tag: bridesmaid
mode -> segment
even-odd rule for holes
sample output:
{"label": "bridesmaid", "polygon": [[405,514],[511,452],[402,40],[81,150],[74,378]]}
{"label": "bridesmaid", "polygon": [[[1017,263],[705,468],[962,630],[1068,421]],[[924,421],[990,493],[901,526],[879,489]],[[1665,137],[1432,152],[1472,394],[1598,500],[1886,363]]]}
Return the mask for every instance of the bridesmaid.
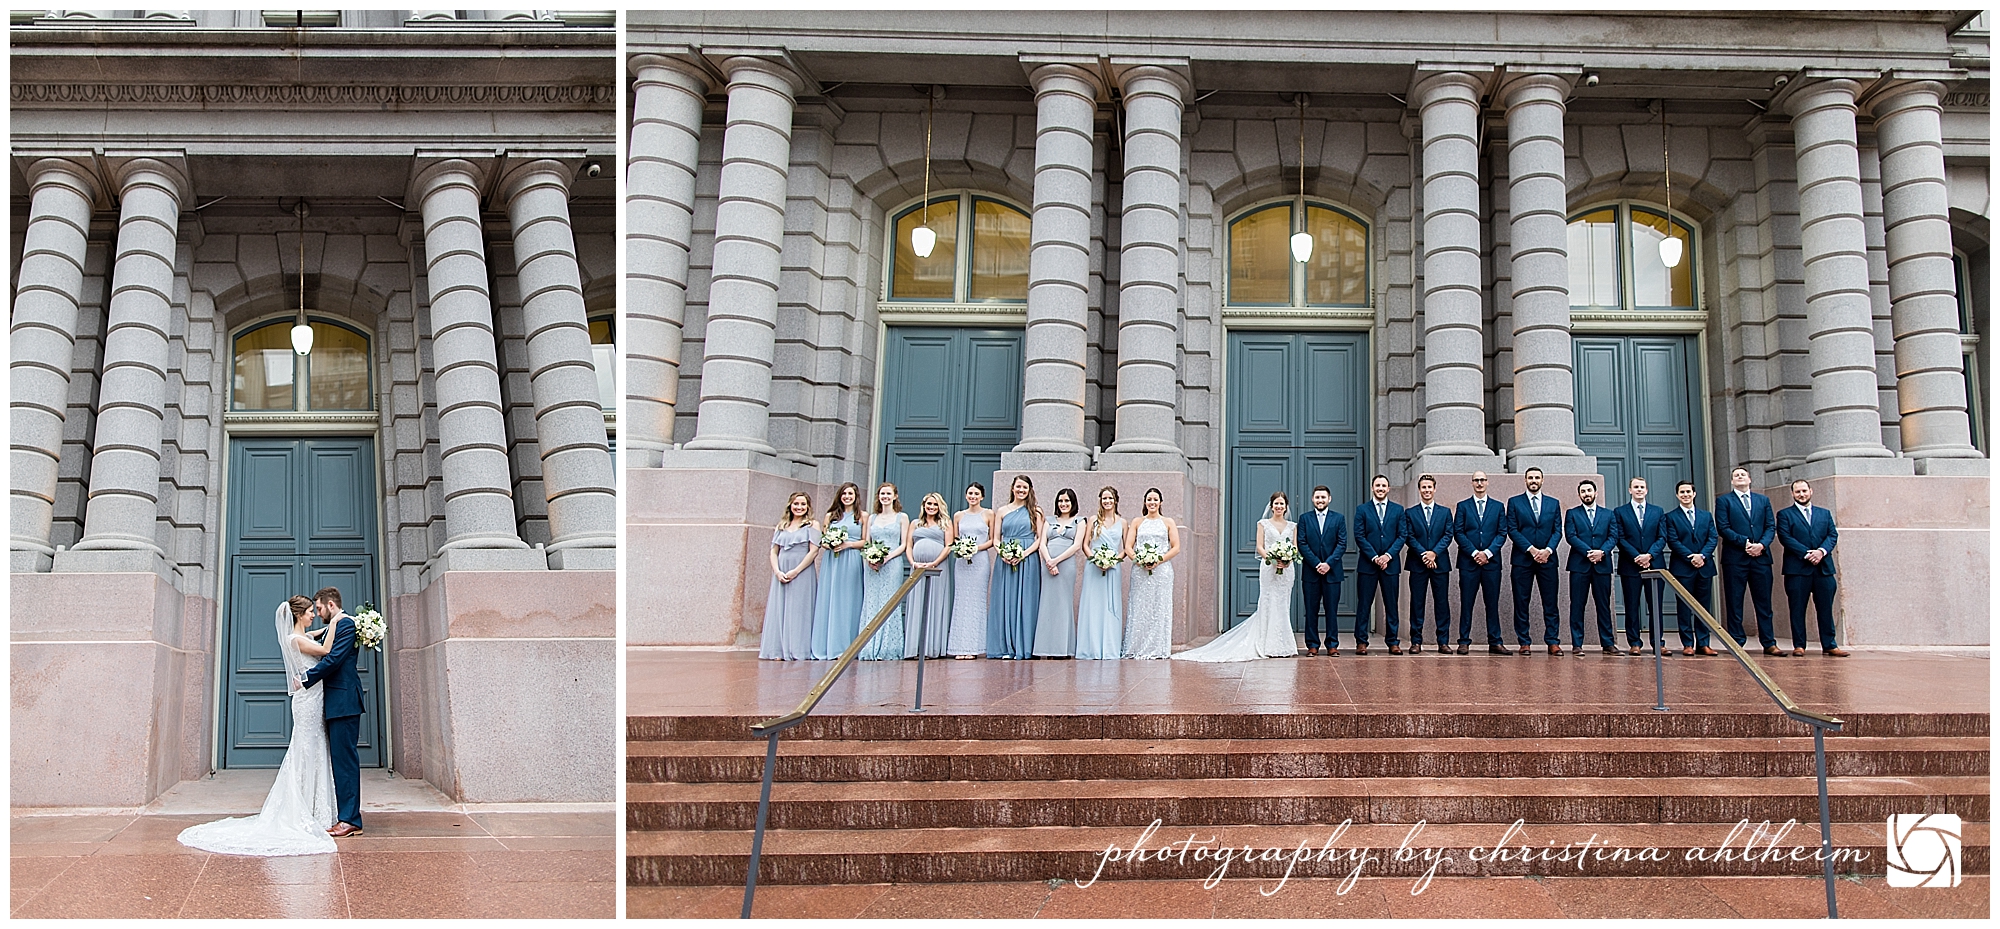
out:
{"label": "bridesmaid", "polygon": [[954,597],[946,651],[955,658],[968,659],[984,654],[988,607],[988,591],[992,570],[990,511],[981,507],[985,491],[982,484],[973,481],[966,489],[965,497],[968,507],[954,515],[955,538],[971,537],[977,544],[972,558],[952,558],[952,569]]}
{"label": "bridesmaid", "polygon": [[1101,546],[1116,554],[1122,552],[1125,523],[1118,515],[1118,494],[1114,488],[1106,487],[1100,490],[1098,511],[1089,521],[1086,542],[1081,545],[1077,557],[1086,559],[1079,570],[1083,577],[1078,607],[1075,656],[1079,659],[1113,659],[1121,657],[1122,621],[1121,565],[1115,563],[1106,570],[1088,561],[1088,554]]}
{"label": "bridesmaid", "polygon": [[[888,554],[880,563],[867,565],[861,613],[863,627],[888,602],[905,580],[907,565],[904,555],[910,536],[910,522],[904,511],[894,484],[885,482],[878,487],[875,507],[868,523],[868,539],[889,546]],[[903,606],[898,604],[874,636],[863,648],[858,657],[862,660],[899,660],[904,657],[904,637]]]}
{"label": "bridesmaid", "polygon": [[989,658],[1026,659],[1031,657],[1040,602],[1044,516],[1037,504],[1030,479],[1025,476],[1017,476],[1010,485],[1010,502],[996,509],[991,517],[992,536],[1002,542],[1019,543],[1025,551],[1016,561],[997,555],[1002,567],[995,566],[992,582],[991,610],[987,628],[987,652]]}
{"label": "bridesmaid", "polygon": [[1079,541],[1085,521],[1079,515],[1075,492],[1065,487],[1057,492],[1053,506],[1054,515],[1047,525],[1042,552],[1047,575],[1043,578],[1033,651],[1035,657],[1072,657],[1075,650],[1076,594],[1082,548]]}
{"label": "bridesmaid", "polygon": [[[905,657],[913,658],[918,656],[920,632],[926,658],[944,657],[949,629],[951,598],[948,575],[939,570],[921,579],[905,603]],[[910,558],[913,570],[938,567],[950,557],[948,549],[954,538],[947,505],[941,494],[933,492],[923,498],[918,519],[912,524]]]}
{"label": "bridesmaid", "polygon": [[805,492],[794,492],[789,498],[784,517],[775,528],[770,555],[773,576],[768,595],[759,658],[771,659],[802,660],[811,658],[811,638],[814,614],[819,528],[811,516],[811,499]]}
{"label": "bridesmaid", "polygon": [[1129,658],[1168,658],[1171,654],[1173,581],[1174,573],[1171,561],[1180,551],[1178,525],[1161,513],[1162,495],[1158,489],[1147,489],[1141,517],[1128,525],[1125,532],[1125,558],[1132,559],[1140,546],[1151,543],[1161,549],[1164,558],[1148,570],[1134,562],[1135,567],[1128,598],[1126,646]]}
{"label": "bridesmaid", "polygon": [[820,660],[836,658],[851,644],[859,630],[864,570],[859,550],[864,543],[858,485],[850,482],[841,484],[827,513],[824,531],[838,527],[846,530],[849,541],[837,549],[825,551],[817,572],[819,587],[812,625],[811,657]]}

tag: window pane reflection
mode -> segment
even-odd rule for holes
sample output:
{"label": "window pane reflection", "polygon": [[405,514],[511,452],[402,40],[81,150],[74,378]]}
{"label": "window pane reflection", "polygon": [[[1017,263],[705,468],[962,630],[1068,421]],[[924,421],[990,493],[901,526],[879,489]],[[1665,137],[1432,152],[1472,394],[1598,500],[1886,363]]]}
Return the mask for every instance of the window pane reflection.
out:
{"label": "window pane reflection", "polygon": [[[1615,308],[1621,305],[1617,268],[1616,211],[1608,208],[1584,214],[1569,225],[1568,248],[1570,276],[1569,285],[1572,306],[1583,307]],[[1653,253],[1657,262],[1657,247]]]}
{"label": "window pane reflection", "polygon": [[1030,239],[1030,219],[1028,215],[1004,204],[977,198],[974,203],[969,300],[1025,300],[1027,291]]}
{"label": "window pane reflection", "polygon": [[[1693,308],[1692,283],[1693,254],[1691,236],[1687,227],[1677,221],[1670,224],[1668,218],[1658,213],[1636,208],[1632,210],[1631,241],[1635,306],[1650,308],[1668,307]],[[1659,244],[1669,233],[1682,241],[1683,256],[1679,266],[1669,269],[1660,258]]]}
{"label": "window pane reflection", "polygon": [[[368,341],[366,337],[344,327],[313,321],[314,343],[308,360],[309,410],[364,410],[372,408],[370,392]],[[288,326],[272,326],[272,330],[287,330]]]}
{"label": "window pane reflection", "polygon": [[[959,204],[956,196],[931,201],[926,221],[926,211],[919,205],[896,219],[895,229],[893,274],[890,293],[891,299],[954,300],[954,292]],[[911,234],[919,225],[927,225],[938,236],[929,258],[918,258],[911,244]]]}
{"label": "window pane reflection", "polygon": [[[1242,217],[1230,225],[1230,279],[1228,301],[1233,305],[1287,304],[1291,302],[1292,260],[1289,243],[1291,231],[1291,207],[1283,204],[1258,210]],[[1316,242],[1315,255],[1320,252],[1320,244]]]}
{"label": "window pane reflection", "polygon": [[617,393],[615,383],[615,350],[613,326],[613,319],[606,317],[589,320],[588,325],[592,351],[592,362],[596,375],[601,408],[608,411],[616,409]]}
{"label": "window pane reflection", "polygon": [[294,403],[295,354],[291,348],[289,334],[289,321],[265,326],[237,336],[234,347],[233,408],[245,410],[292,410]]}
{"label": "window pane reflection", "polygon": [[[1307,209],[1307,229],[1314,237],[1313,253],[1306,264],[1306,302],[1310,305],[1364,305],[1368,302],[1367,285],[1367,237],[1365,228],[1357,221],[1335,210],[1309,205]],[[1285,236],[1285,257],[1289,262],[1289,236]]]}

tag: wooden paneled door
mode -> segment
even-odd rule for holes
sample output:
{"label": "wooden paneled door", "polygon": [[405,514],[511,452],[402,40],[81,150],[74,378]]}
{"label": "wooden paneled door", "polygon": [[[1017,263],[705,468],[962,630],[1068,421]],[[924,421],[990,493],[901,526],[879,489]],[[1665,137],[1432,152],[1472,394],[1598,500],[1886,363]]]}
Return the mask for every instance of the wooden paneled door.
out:
{"label": "wooden paneled door", "polygon": [[1674,485],[1684,479],[1693,481],[1703,508],[1710,504],[1706,462],[1700,441],[1703,434],[1698,351],[1693,336],[1635,336],[1627,337],[1578,337],[1573,340],[1577,442],[1585,453],[1595,455],[1607,485],[1604,499],[1613,506],[1627,503],[1627,484],[1633,476],[1647,479],[1649,501],[1666,509],[1674,507]]}
{"label": "wooden paneled door", "polygon": [[[990,485],[1002,455],[1018,443],[1022,400],[1023,332],[1017,329],[889,326],[885,337],[880,429],[881,479],[895,483],[907,512],[916,513],[924,493],[941,492],[951,510],[964,507],[963,490],[971,480]],[[872,488],[863,488],[864,506],[872,499]],[[988,485],[989,505],[995,489]]]}

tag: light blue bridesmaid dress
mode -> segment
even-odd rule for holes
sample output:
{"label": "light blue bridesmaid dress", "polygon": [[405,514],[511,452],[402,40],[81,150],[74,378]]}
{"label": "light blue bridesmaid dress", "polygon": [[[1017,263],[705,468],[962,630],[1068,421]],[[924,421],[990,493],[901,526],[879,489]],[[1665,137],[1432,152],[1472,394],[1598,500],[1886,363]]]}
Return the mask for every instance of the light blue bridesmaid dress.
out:
{"label": "light blue bridesmaid dress", "polygon": [[[1104,572],[1085,558],[1080,569],[1083,575],[1079,598],[1075,658],[1080,659],[1116,659],[1122,657],[1122,632],[1123,628],[1121,575],[1122,563]],[[1100,528],[1095,538],[1087,543],[1086,554],[1101,544],[1116,552],[1121,551],[1124,520],[1120,519]]]}
{"label": "light blue bridesmaid dress", "polygon": [[[991,606],[988,618],[986,650],[989,658],[1027,659],[1031,657],[1040,602],[1043,570],[1041,557],[1039,552],[1029,555],[1018,564],[1010,566],[996,556],[992,569]],[[1035,538],[1031,514],[1025,505],[1009,511],[1000,521],[1001,541],[1016,541],[1025,548],[1033,544]]]}
{"label": "light blue bridesmaid dress", "polygon": [[[904,555],[898,554],[873,571],[864,566],[863,599],[861,609],[861,622],[864,627],[886,603],[906,579],[908,563]],[[899,603],[875,635],[863,648],[858,657],[862,660],[899,660],[904,658],[904,631],[903,606]],[[902,514],[891,512],[870,518],[869,539],[881,542],[893,549],[902,543]]]}
{"label": "light blue bridesmaid dress", "polygon": [[[865,566],[859,549],[836,552],[823,551],[817,565],[819,584],[812,622],[811,657],[822,660],[836,658],[851,644],[859,630]],[[861,539],[861,525],[850,515],[845,513],[832,525],[846,528],[850,540]]]}
{"label": "light blue bridesmaid dress", "polygon": [[[816,562],[787,584],[774,575],[771,580],[761,638],[760,658],[792,660],[811,658],[811,637],[816,597]],[[773,542],[778,551],[778,564],[781,571],[792,571],[809,555],[819,536],[810,522],[795,528],[774,531]]]}

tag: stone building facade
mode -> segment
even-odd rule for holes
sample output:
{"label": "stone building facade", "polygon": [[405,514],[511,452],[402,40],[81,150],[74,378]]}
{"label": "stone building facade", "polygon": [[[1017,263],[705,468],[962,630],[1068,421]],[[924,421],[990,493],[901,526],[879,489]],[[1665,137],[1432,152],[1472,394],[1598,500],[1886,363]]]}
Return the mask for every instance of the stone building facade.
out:
{"label": "stone building facade", "polygon": [[[1739,463],[1782,506],[1792,478],[1809,477],[1842,526],[1842,640],[1859,644],[1986,644],[1989,565],[1986,374],[1989,277],[1988,19],[1983,14],[1895,12],[1669,14],[1391,13],[632,13],[628,29],[628,538],[633,596],[682,604],[629,614],[631,644],[733,644],[753,641],[762,613],[768,528],[787,492],[901,478],[903,499],[1031,473],[1039,489],[1119,487],[1127,507],[1152,486],[1189,528],[1176,638],[1191,641],[1248,614],[1249,530],[1266,493],[1327,483],[1348,512],[1378,471],[1410,503],[1418,474],[1437,474],[1446,503],[1467,497],[1470,471],[1491,471],[1503,499],[1537,466],[1564,501],[1591,475],[1621,504],[1629,476],[1648,476],[1655,502],[1671,506],[1674,480],[1693,480],[1706,507]],[[919,256],[910,232],[942,228],[946,258]],[[1294,231],[1315,242],[1304,262],[1284,253]],[[1670,237],[1686,256],[1669,266],[1659,248]]]}
{"label": "stone building facade", "polygon": [[[364,765],[391,767],[465,801],[610,801],[615,787],[615,491],[609,434],[616,293],[613,16],[425,11],[62,11],[17,15],[11,29],[11,384],[12,803],[132,807],[216,768],[274,766],[288,732],[271,612],[283,595],[339,585],[350,613],[370,599],[386,614],[390,632],[381,653],[364,655]],[[305,355],[290,340],[301,315],[316,338]]]}

